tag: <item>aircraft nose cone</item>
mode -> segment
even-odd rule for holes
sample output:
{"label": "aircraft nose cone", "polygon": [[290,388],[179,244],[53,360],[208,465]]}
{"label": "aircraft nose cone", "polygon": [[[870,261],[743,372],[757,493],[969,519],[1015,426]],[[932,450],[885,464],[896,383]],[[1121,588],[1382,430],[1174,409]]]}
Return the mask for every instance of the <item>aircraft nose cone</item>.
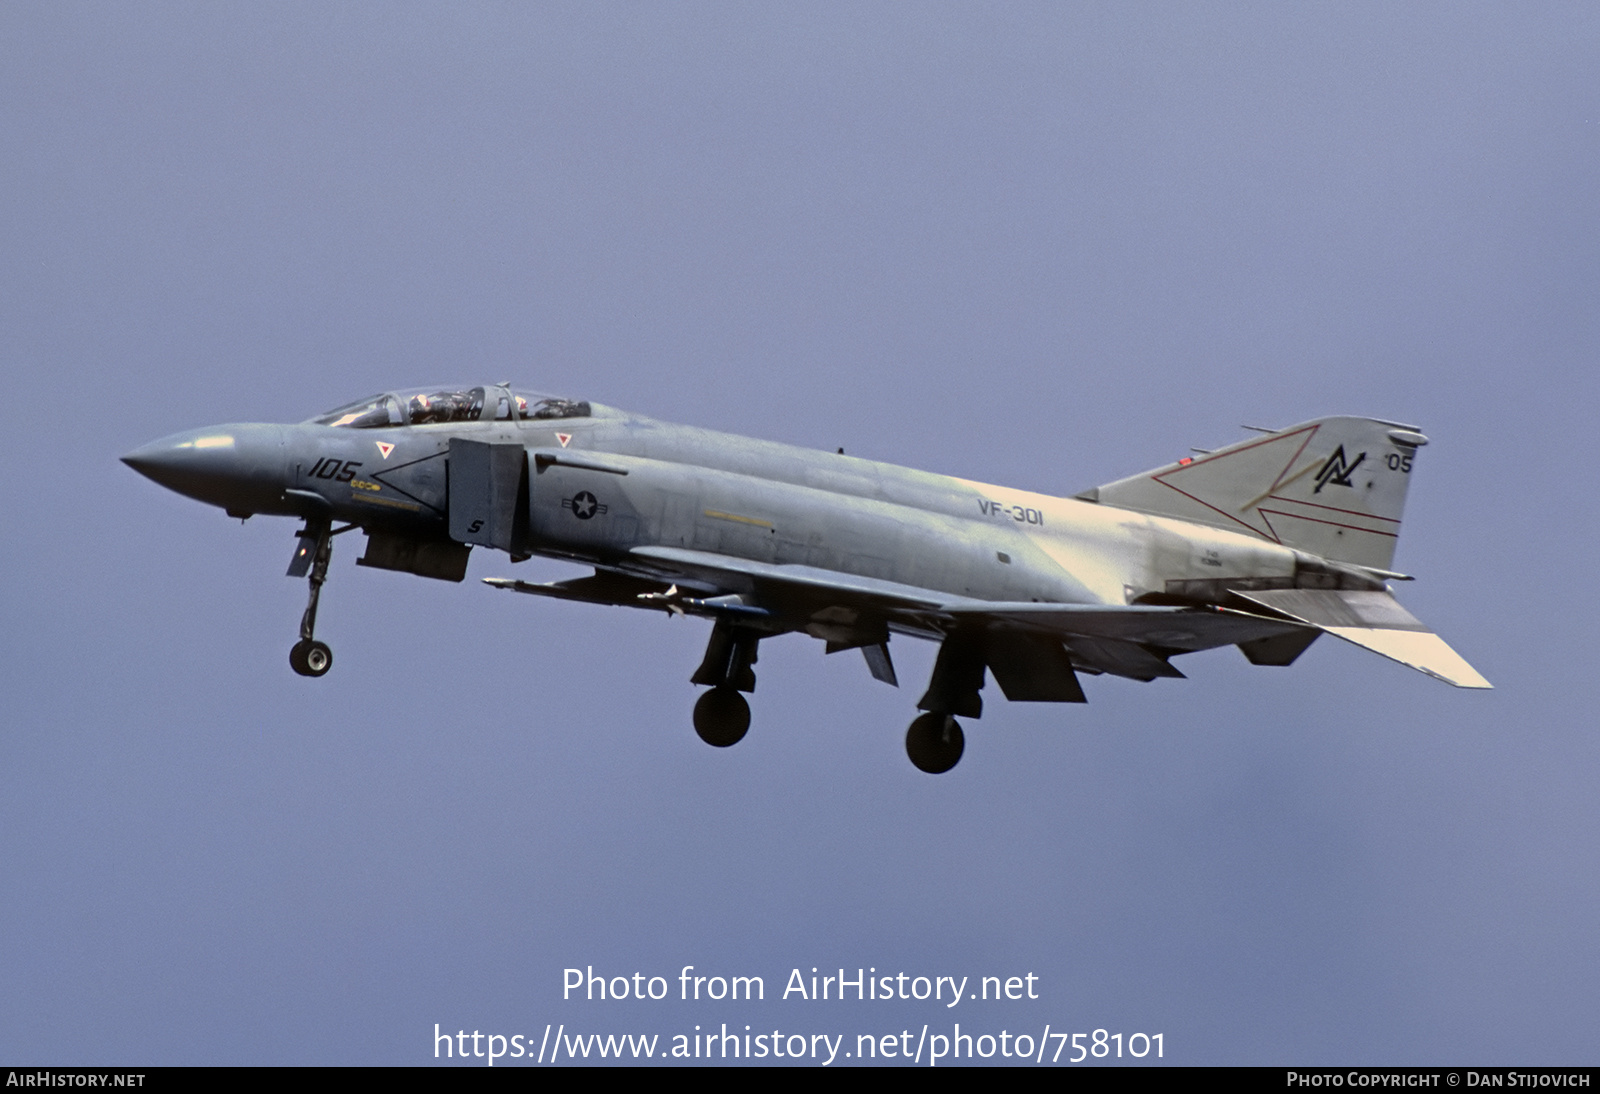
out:
{"label": "aircraft nose cone", "polygon": [[280,426],[250,424],[223,426],[181,433],[142,446],[122,457],[122,462],[156,483],[186,496],[241,513],[260,511],[280,496],[284,483],[283,445]]}
{"label": "aircraft nose cone", "polygon": [[206,480],[228,478],[237,462],[238,439],[231,431],[220,429],[197,431],[175,435],[142,446],[122,458],[122,462],[161,485],[186,494]]}
{"label": "aircraft nose cone", "polygon": [[174,482],[181,479],[191,453],[184,448],[192,449],[192,440],[185,446],[174,443],[172,437],[143,445],[122,457],[121,461],[132,469],[162,485],[175,488]]}

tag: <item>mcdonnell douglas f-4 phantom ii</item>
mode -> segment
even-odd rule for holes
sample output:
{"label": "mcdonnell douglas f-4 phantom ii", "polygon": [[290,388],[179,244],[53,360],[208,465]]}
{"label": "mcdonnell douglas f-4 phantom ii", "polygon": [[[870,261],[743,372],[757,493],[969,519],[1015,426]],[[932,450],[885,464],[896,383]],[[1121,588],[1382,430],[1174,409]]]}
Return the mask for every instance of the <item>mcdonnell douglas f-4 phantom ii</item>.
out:
{"label": "mcdonnell douglas f-4 phantom ii", "polygon": [[953,768],[965,747],[958,717],[979,718],[987,672],[1010,701],[1084,703],[1080,674],[1110,674],[1144,681],[1184,675],[1171,663],[1176,655],[1233,644],[1257,665],[1288,665],[1326,632],[1459,687],[1488,688],[1490,683],[1393,599],[1391,567],[1410,477],[1425,437],[1414,426],[1358,417],[1328,417],[1277,430],[1067,497],[1044,495],[643,418],[595,403],[550,397],[502,385],[386,392],[294,425],[236,423],[182,433],[141,447],[123,461],[155,482],[243,518],[258,513],[302,520],[288,574],[309,580],[309,599],[289,661],[297,673],[317,678],[331,668],[331,650],[313,634],[334,537],[359,527],[367,537],[360,565],[461,582],[473,546],[504,551],[514,563],[538,554],[593,567],[592,575],[547,584],[489,577],[488,585],[525,594],[708,618],[713,629],[693,683],[707,688],[694,706],[694,728],[712,746],[734,745],[748,729],[759,641],[795,631],[820,639],[829,653],[859,648],[873,678],[897,685],[888,641],[894,633],[940,642],[934,670],[905,740],[912,763],[933,774]]}

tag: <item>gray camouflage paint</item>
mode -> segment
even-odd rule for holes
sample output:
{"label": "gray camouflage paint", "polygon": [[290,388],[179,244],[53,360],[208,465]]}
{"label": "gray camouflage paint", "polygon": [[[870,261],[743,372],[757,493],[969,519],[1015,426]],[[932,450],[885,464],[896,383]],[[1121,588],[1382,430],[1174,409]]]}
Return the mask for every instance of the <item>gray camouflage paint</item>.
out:
{"label": "gray camouflage paint", "polygon": [[[235,514],[299,515],[311,524],[344,521],[390,539],[372,541],[365,563],[461,580],[466,552],[452,569],[380,557],[394,542],[494,544],[522,559],[536,553],[596,565],[600,570],[687,584],[708,595],[757,594],[736,609],[765,613],[740,624],[771,635],[799,629],[839,645],[879,645],[884,627],[940,639],[962,626],[1122,643],[1117,655],[1081,643],[1073,655],[1079,666],[1136,676],[1177,675],[1164,659],[1176,652],[1273,636],[1297,626],[1313,625],[1463,687],[1489,685],[1435,637],[1367,641],[1369,626],[1346,627],[1349,605],[1336,600],[1308,609],[1303,596],[1287,607],[1259,594],[1239,602],[1242,590],[1325,589],[1382,592],[1385,572],[1360,562],[1391,558],[1414,454],[1427,439],[1409,428],[1359,417],[1322,419],[1107,485],[1079,499],[1054,497],[640,417],[591,403],[585,415],[548,421],[510,418],[510,390],[487,387],[487,406],[501,405],[502,419],[362,429],[318,424],[218,426],[153,442],[124,459],[148,477]],[[1028,613],[1030,605],[1121,606],[1153,602],[1201,607],[1229,603],[1268,615],[1254,632],[1191,634],[1160,620],[1144,630]],[[505,505],[526,505],[526,527],[488,512],[489,482],[463,477],[451,497],[450,447],[469,442],[518,455]],[[822,575],[799,604],[769,595],[784,566]],[[1314,499],[1331,480],[1352,493],[1342,509]],[[965,606],[961,616],[900,611],[909,597],[925,608]],[[1404,463],[1380,450],[1357,485],[1355,473],[1380,446],[1405,452]],[[590,599],[640,606],[632,593]],[[698,604],[695,611],[716,616],[731,606]],[[1427,630],[1396,605],[1408,629]],[[1296,547],[1322,547],[1324,559]]]}

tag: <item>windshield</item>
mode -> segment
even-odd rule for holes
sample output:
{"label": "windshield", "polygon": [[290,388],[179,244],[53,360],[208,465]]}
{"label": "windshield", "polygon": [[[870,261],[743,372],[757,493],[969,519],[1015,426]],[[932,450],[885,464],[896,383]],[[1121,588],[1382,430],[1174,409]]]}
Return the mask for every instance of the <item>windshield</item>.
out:
{"label": "windshield", "polygon": [[313,419],[313,424],[353,428],[379,428],[404,424],[398,401],[392,395],[377,395],[342,406]]}
{"label": "windshield", "polygon": [[387,428],[396,426],[470,422],[482,420],[547,420],[589,417],[592,411],[589,403],[523,390],[514,390],[501,386],[466,388],[421,388],[373,396],[339,407],[311,420],[314,424],[347,428]]}

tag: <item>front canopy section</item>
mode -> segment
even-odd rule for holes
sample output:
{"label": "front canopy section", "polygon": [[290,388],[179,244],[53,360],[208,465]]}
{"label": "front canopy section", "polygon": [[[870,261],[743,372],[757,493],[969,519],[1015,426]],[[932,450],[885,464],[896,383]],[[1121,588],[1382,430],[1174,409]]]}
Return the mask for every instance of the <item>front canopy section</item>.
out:
{"label": "front canopy section", "polygon": [[401,405],[394,395],[386,394],[371,396],[334,409],[310,420],[310,424],[360,429],[367,428],[386,428],[404,424]]}
{"label": "front canopy section", "polygon": [[468,388],[434,387],[418,388],[371,396],[342,406],[311,419],[310,424],[357,429],[386,428],[497,420],[535,421],[591,417],[592,409],[589,403],[506,386],[487,385]]}

